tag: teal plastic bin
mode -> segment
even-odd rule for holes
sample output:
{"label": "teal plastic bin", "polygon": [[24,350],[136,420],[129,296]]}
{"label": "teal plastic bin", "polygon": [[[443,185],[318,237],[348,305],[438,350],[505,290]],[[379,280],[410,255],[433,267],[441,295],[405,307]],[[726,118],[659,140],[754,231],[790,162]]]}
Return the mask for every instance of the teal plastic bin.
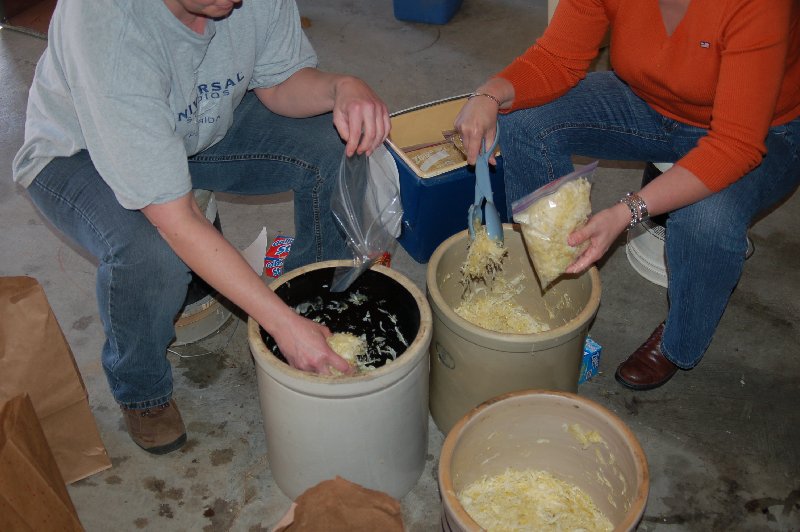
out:
{"label": "teal plastic bin", "polygon": [[461,6],[463,0],[394,0],[393,4],[395,18],[399,20],[432,24],[447,24]]}

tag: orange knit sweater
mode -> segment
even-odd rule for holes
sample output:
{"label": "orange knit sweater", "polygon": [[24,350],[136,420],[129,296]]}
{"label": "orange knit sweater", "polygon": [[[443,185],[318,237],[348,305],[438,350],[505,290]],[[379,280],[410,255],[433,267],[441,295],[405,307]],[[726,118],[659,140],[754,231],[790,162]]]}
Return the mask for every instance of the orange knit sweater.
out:
{"label": "orange knit sweater", "polygon": [[800,116],[800,0],[692,0],[684,17],[671,36],[666,33],[657,0],[560,0],[549,27],[535,44],[497,75],[514,84],[515,96],[512,110],[542,105],[565,93],[583,78],[610,28],[611,63],[617,75],[658,112],[681,122],[706,128],[710,131],[678,164],[694,173],[712,190],[717,191],[737,180],[759,164],[766,151],[764,141],[769,127],[784,124]]}

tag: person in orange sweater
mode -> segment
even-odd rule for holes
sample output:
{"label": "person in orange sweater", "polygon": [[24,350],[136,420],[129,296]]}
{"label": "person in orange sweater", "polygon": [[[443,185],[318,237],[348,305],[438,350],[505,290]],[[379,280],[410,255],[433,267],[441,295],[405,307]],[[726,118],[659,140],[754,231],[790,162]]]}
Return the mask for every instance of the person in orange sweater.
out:
{"label": "person in orange sweater", "polygon": [[[673,166],[637,191],[593,215],[586,225],[569,236],[570,246],[589,240],[588,248],[566,271],[580,273],[601,258],[621,233],[650,216],[668,213],[666,237],[669,309],[665,320],[616,371],[617,381],[639,391],[663,385],[679,370],[694,368],[704,355],[744,266],[747,230],[756,217],[778,204],[798,187],[800,174],[800,0],[561,0],[545,33],[527,51],[475,90],[456,118],[455,127],[462,137],[470,164],[475,162],[482,141],[489,145],[499,125],[508,203],[573,170],[572,155],[603,159],[673,162]],[[586,73],[608,35],[610,39],[611,71]]]}

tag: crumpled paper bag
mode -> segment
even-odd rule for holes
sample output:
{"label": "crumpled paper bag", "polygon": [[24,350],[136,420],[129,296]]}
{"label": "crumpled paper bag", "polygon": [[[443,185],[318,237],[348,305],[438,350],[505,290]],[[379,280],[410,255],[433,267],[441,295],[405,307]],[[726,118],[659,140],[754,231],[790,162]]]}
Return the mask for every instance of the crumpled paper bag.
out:
{"label": "crumpled paper bag", "polygon": [[275,527],[272,532],[403,532],[404,528],[402,520],[400,502],[385,493],[369,489],[337,476],[335,479],[324,481],[307,490],[300,495],[287,513]]}

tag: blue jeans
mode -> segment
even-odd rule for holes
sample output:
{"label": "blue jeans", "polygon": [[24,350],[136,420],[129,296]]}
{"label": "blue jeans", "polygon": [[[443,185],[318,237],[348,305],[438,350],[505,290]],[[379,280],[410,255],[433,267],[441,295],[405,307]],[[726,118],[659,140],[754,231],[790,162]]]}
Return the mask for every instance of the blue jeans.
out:
{"label": "blue jeans", "polygon": [[[793,192],[800,182],[800,118],[788,124],[771,128],[766,140],[768,154],[759,166],[728,187],[700,201],[669,213],[666,235],[669,308],[661,347],[665,356],[680,368],[689,369],[698,364],[706,350],[742,272],[746,248],[746,232],[755,219]],[[659,114],[637,96],[611,71],[590,74],[570,92],[548,104],[500,116],[500,143],[503,153],[508,209],[512,201],[573,170],[571,156],[578,155],[597,159],[675,162],[694,147],[707,130],[681,123]]]}
{"label": "blue jeans", "polygon": [[[98,263],[96,282],[97,302],[106,337],[102,352],[102,362],[113,396],[125,408],[146,408],[168,403],[173,391],[173,377],[165,352],[175,335],[174,322],[182,307],[191,277],[188,267],[175,254],[140,211],[123,209],[96,170],[87,151],[82,151],[70,157],[55,159],[40,173],[28,189],[32,201],[48,220],[95,257]],[[272,114],[250,92],[237,109],[232,128],[218,144],[189,159],[189,168],[194,188],[242,194],[257,195],[294,190],[296,239],[285,265],[287,270],[312,262],[349,256],[344,237],[329,209],[330,198],[345,148],[328,115],[304,119],[291,119]]]}

